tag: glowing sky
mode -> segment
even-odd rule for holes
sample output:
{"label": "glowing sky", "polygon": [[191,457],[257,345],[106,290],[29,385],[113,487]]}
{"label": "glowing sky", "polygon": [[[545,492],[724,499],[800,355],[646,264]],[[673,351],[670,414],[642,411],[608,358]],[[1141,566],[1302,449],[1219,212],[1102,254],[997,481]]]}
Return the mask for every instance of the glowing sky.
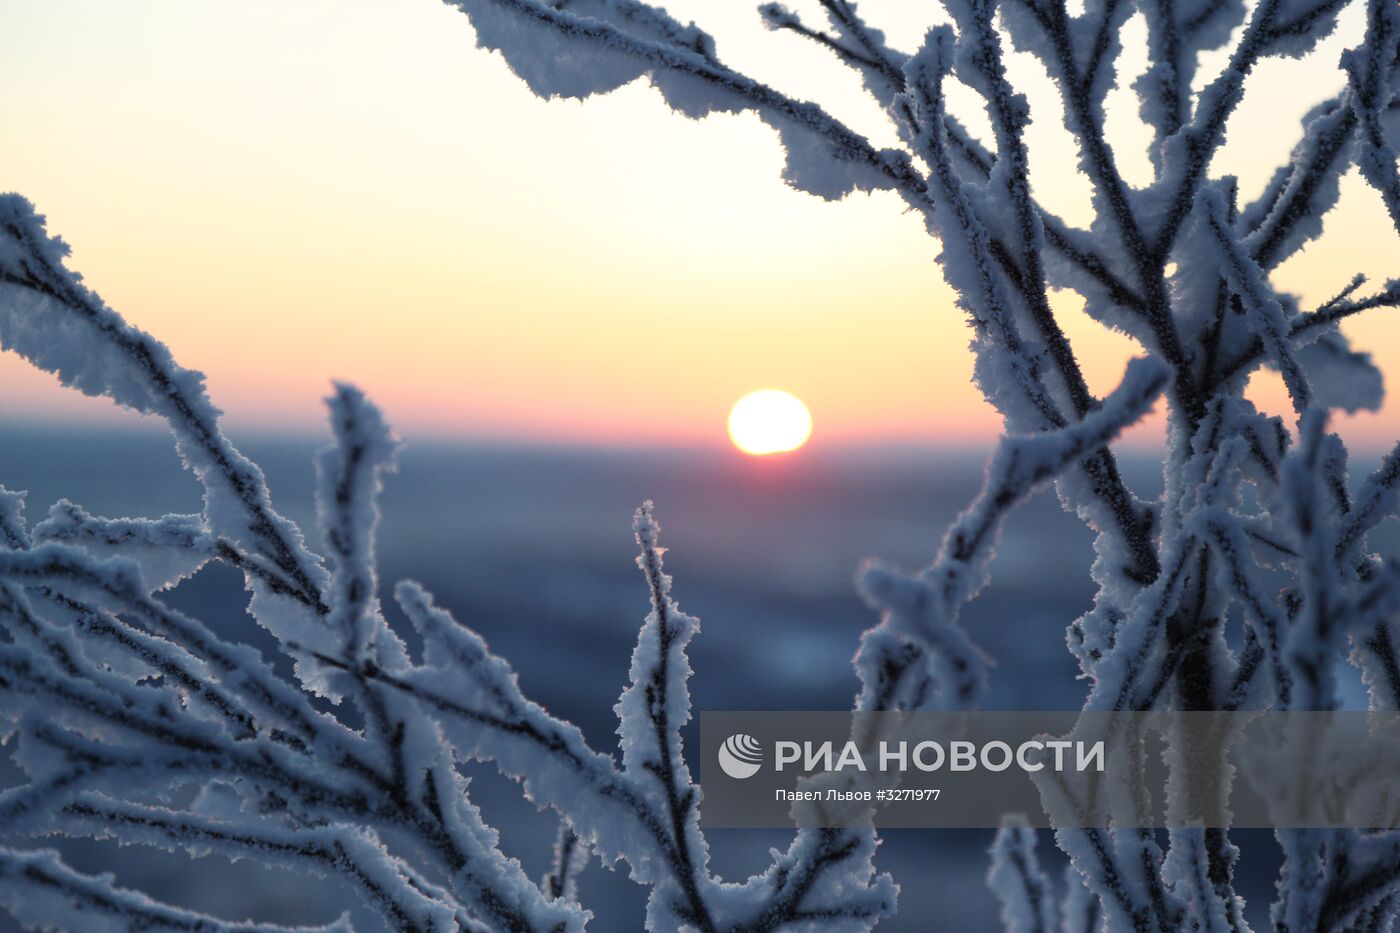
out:
{"label": "glowing sky", "polygon": [[[71,264],[125,317],[168,342],[183,364],[207,372],[213,395],[235,426],[302,430],[318,424],[329,378],[352,378],[381,402],[401,433],[616,443],[722,444],[728,408],[747,390],[774,385],[802,397],[817,420],[814,442],[983,440],[996,430],[994,416],[969,383],[968,331],[933,263],[935,246],[892,194],[858,195],[833,205],[783,187],[777,138],[749,114],[690,122],[670,113],[644,83],[586,102],[536,100],[495,55],[476,50],[468,19],[432,0],[139,0],[7,0],[0,8],[0,187],[28,195],[75,249]],[[763,32],[751,3],[684,1],[667,6],[710,27],[727,62],[823,105],[884,143],[891,131],[855,79],[800,39]],[[1244,197],[1255,195],[1298,137],[1297,116],[1341,85],[1336,56],[1362,32],[1355,16],[1309,62],[1271,62],[1258,69],[1214,171],[1239,174]],[[1275,278],[1314,305],[1363,270],[1378,283],[1400,271],[1400,246],[1376,195],[1352,173],[1324,236]],[[1019,57],[1014,68],[1039,118],[1029,131],[1036,194],[1053,210],[1082,223],[1089,192],[1037,66]],[[75,396],[8,353],[0,358],[3,418],[111,420],[111,405]],[[1131,346],[1078,315],[1073,295],[1058,296],[1092,387],[1107,391]],[[1121,89],[1111,98],[1110,132],[1132,180],[1149,177],[1135,100]],[[1392,378],[1400,378],[1400,322],[1382,310],[1345,328]],[[926,25],[924,3],[865,0],[861,9],[906,48]],[[1400,402],[1348,424],[1347,435],[1377,444],[1400,435]],[[1126,86],[1141,62],[1141,20],[1127,29]]]}

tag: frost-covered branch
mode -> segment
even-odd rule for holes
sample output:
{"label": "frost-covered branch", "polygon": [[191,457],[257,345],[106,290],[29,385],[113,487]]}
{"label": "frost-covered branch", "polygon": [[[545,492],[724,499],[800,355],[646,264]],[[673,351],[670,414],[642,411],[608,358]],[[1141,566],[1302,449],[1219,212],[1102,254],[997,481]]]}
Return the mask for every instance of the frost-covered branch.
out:
{"label": "frost-covered branch", "polygon": [[347,917],[326,926],[293,928],[257,923],[227,923],[216,918],[160,903],[142,894],[117,887],[109,876],[97,877],[82,875],[65,866],[54,852],[18,853],[0,849],[0,900],[21,921],[38,926],[105,933],[127,933],[132,930],[167,931],[198,931],[210,933],[354,933]]}
{"label": "frost-covered branch", "polygon": [[1288,165],[1280,167],[1259,199],[1244,211],[1242,220],[1250,232],[1248,243],[1253,258],[1266,268],[1274,268],[1322,231],[1321,217],[1336,203],[1339,194],[1339,179],[1347,167],[1346,150],[1353,138],[1357,123],[1355,113],[1341,96],[1317,105],[1305,116],[1303,137],[1293,150]]}
{"label": "frost-covered branch", "polygon": [[217,852],[225,856],[255,859],[268,866],[342,875],[354,885],[367,905],[386,918],[393,929],[403,931],[446,931],[459,929],[457,912],[449,895],[417,876],[408,865],[387,855],[379,839],[340,828],[290,829],[276,830],[230,824],[229,820],[135,804],[111,801],[87,794],[66,805],[57,815],[52,829],[66,834],[118,839],[124,842],[185,851],[196,856]]}
{"label": "frost-covered branch", "polygon": [[1221,266],[1223,274],[1233,290],[1240,297],[1254,327],[1278,366],[1296,410],[1300,415],[1308,408],[1311,398],[1311,389],[1292,351],[1291,334],[1281,306],[1269,289],[1264,272],[1248,258],[1228,228],[1223,201],[1218,191],[1208,190],[1202,194],[1201,201],[1206,223],[1214,237],[1222,255]]}
{"label": "frost-covered branch", "polygon": [[[271,604],[259,619],[274,631],[284,625],[317,625],[317,621],[297,618],[327,612],[321,591],[326,574],[305,548],[296,528],[274,511],[262,472],[235,449],[219,430],[216,410],[205,395],[202,375],[179,367],[163,345],[125,322],[63,265],[68,245],[48,236],[32,206],[17,194],[0,197],[0,343],[88,395],[106,395],[125,407],[162,416],[170,425],[185,463],[206,487],[205,516],[212,534],[225,539],[246,566],[250,583]],[[278,605],[292,601],[297,606],[285,609]]]}
{"label": "frost-covered branch", "polygon": [[1366,179],[1381,195],[1396,229],[1400,233],[1400,168],[1397,164],[1397,149],[1387,137],[1385,122],[1392,107],[1400,79],[1400,9],[1385,0],[1367,0],[1367,33],[1362,47],[1348,52],[1342,66],[1347,69],[1353,109],[1358,119],[1357,148],[1357,164]]}
{"label": "frost-covered branch", "polygon": [[1168,378],[1165,367],[1153,360],[1136,360],[1130,366],[1118,391],[1084,421],[1053,433],[1005,437],[991,463],[981,492],[946,534],[936,562],[916,578],[876,565],[866,566],[859,583],[868,602],[885,613],[885,622],[865,634],[856,662],[863,686],[855,707],[861,710],[912,710],[943,707],[968,708],[978,700],[985,685],[986,661],[957,624],[961,609],[989,582],[988,569],[1000,531],[1011,510],[1144,415]]}
{"label": "frost-covered branch", "polygon": [[1041,869],[1035,852],[1036,838],[1034,831],[1022,825],[1008,825],[999,830],[992,848],[988,883],[1002,900],[1002,927],[1009,933],[1051,933],[1055,928],[1055,902],[1050,884]]}
{"label": "frost-covered branch", "polygon": [[553,866],[549,874],[543,879],[542,886],[547,896],[551,899],[577,900],[577,877],[586,864],[589,853],[574,831],[565,824],[561,824],[557,841],[555,845]]}
{"label": "frost-covered branch", "polygon": [[[1400,305],[1400,278],[1367,295],[1360,275],[1310,313],[1272,281],[1273,270],[1321,232],[1345,171],[1356,165],[1400,226],[1398,16],[1390,0],[1365,0],[1366,38],[1343,57],[1338,92],[1306,115],[1293,153],[1252,203],[1209,171],[1256,66],[1269,57],[1306,55],[1331,31],[1346,0],[1090,2],[1075,12],[1064,0],[955,0],[913,55],[896,50],[849,0],[819,0],[824,26],[775,3],[758,10],[770,29],[819,44],[856,73],[896,126],[897,144],[881,148],[824,108],[725,65],[710,34],[639,0],[450,0],[470,18],[479,47],[496,50],[537,95],[587,98],[645,77],[681,115],[749,111],[777,131],[789,185],[826,198],[886,188],[922,218],[973,332],[974,380],[1007,424],[979,495],[947,532],[933,564],[916,575],[867,564],[858,585],[882,619],[859,640],[857,710],[965,709],[981,700],[990,662],[961,623],[962,609],[986,586],[1001,528],[1011,510],[1053,481],[1062,503],[1095,530],[1094,607],[1067,627],[1092,710],[1328,708],[1348,644],[1379,708],[1400,706],[1400,564],[1369,552],[1374,530],[1400,510],[1400,446],[1355,490],[1343,445],[1325,429],[1329,412],[1379,406],[1381,373],[1339,330],[1353,314]],[[376,500],[397,446],[377,408],[345,384],[329,399],[334,444],[316,457],[323,558],[275,508],[262,474],[222,433],[199,374],[180,367],[160,343],[126,323],[62,264],[67,250],[22,197],[0,198],[0,343],[77,389],[165,419],[206,496],[198,514],[106,519],[62,500],[29,532],[20,495],[0,490],[0,713],[28,783],[0,792],[0,820],[17,840],[62,831],[338,875],[393,929],[580,930],[590,918],[573,883],[588,858],[626,862],[632,879],[650,888],[646,922],[651,930],[866,930],[895,912],[896,882],[876,869],[873,830],[801,829],[763,872],[733,884],[712,873],[681,731],[691,717],[687,649],[699,626],[675,604],[650,502],[633,521],[650,603],[618,705],[620,749],[604,750],[523,694],[510,665],[414,582],[399,581],[392,593],[424,645],[415,657],[379,606]],[[1009,826],[997,836],[990,879],[1012,930],[1245,932],[1243,905],[1233,886],[1238,853],[1223,829],[1178,829],[1162,840],[1136,829],[1060,829],[1055,840],[1071,861],[1061,894],[1036,865],[1033,832]],[[1390,833],[1288,831],[1276,918],[1290,929],[1387,929],[1400,903],[1400,854]],[[51,853],[0,848],[0,900],[21,917],[78,929],[273,929],[200,917],[71,871]],[[1046,66],[1092,191],[1093,220],[1082,230],[1047,212],[1032,190],[1029,103],[1005,67],[1006,41]],[[535,884],[470,802],[459,764],[486,760],[561,821],[554,869]],[[296,663],[296,680],[164,603],[163,591],[216,562],[244,573],[252,614]],[[1145,188],[1124,179],[1104,121],[1125,22],[1139,8],[1147,21],[1148,69],[1136,84],[1155,174]],[[1092,319],[1125,333],[1144,348],[1116,389],[1096,399],[1049,296],[1072,289]],[[1109,445],[1162,395],[1166,398],[1165,490],[1144,503],[1125,484]],[[1279,368],[1294,403],[1298,435],[1243,397],[1247,378],[1261,362]],[[949,78],[978,93],[993,135],[982,142],[948,104]],[[1227,63],[1213,78],[1196,72],[1219,49]]]}

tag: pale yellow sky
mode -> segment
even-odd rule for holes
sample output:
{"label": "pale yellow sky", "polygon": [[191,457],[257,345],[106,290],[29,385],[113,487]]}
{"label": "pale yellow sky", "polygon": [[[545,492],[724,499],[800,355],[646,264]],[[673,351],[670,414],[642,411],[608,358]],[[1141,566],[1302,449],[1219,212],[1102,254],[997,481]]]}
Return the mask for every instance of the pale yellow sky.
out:
{"label": "pale yellow sky", "polygon": [[[329,378],[350,378],[372,393],[403,433],[617,443],[722,444],[729,405],[747,390],[779,386],[805,399],[817,423],[813,442],[983,440],[996,432],[994,416],[970,384],[966,327],[933,263],[935,245],[892,194],[857,195],[834,205],[784,188],[777,138],[749,114],[691,122],[670,113],[644,83],[586,102],[536,100],[495,55],[475,49],[469,20],[433,0],[129,0],[9,0],[0,7],[0,188],[25,193],[75,249],[71,264],[124,316],[167,342],[185,365],[202,370],[233,426],[299,429],[318,424]],[[830,110],[886,143],[891,131],[854,79],[808,43],[762,31],[752,3],[685,0],[668,8],[712,28],[726,61]],[[1215,170],[1239,174],[1245,196],[1255,194],[1298,137],[1297,116],[1341,85],[1336,56],[1361,33],[1355,16],[1309,62],[1270,62],[1257,71]],[[1400,272],[1400,244],[1375,194],[1352,174],[1322,239],[1282,268],[1276,280],[1316,304],[1361,270],[1379,282]],[[1044,79],[1019,55],[1014,68],[1040,119],[1029,130],[1036,195],[1061,214],[1082,222],[1088,194]],[[8,353],[0,356],[1,418],[111,420],[109,403],[78,397]],[[1083,318],[1062,294],[1069,330],[1096,390],[1111,388],[1132,345]],[[1400,378],[1400,329],[1395,312],[1379,311],[1345,329],[1393,377]],[[1132,180],[1149,177],[1134,99],[1115,91],[1109,128]],[[907,48],[924,28],[923,4],[865,0],[861,9]],[[1400,402],[1346,425],[1348,436],[1378,445],[1400,435]],[[1127,85],[1141,59],[1141,23],[1128,24]]]}

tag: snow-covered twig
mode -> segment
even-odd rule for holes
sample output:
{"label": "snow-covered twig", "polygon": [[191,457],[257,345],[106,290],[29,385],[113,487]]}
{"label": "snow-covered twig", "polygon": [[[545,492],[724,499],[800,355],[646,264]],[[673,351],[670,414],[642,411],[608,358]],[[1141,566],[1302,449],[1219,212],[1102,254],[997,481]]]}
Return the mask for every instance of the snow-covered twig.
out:
{"label": "snow-covered twig", "polygon": [[18,853],[0,849],[0,900],[18,918],[39,928],[81,930],[93,933],[127,933],[132,930],[169,931],[198,931],[210,933],[354,933],[347,917],[328,925],[313,927],[292,927],[255,923],[231,923],[155,901],[139,893],[117,887],[109,876],[96,877],[79,874],[62,863],[55,852]]}
{"label": "snow-covered twig", "polygon": [[[1365,0],[1366,39],[1344,56],[1340,92],[1308,113],[1290,160],[1249,204],[1209,170],[1256,65],[1269,57],[1307,55],[1332,28],[1347,0],[1089,2],[1076,12],[1063,0],[954,0],[914,55],[896,50],[849,0],[820,0],[825,27],[775,3],[759,8],[768,27],[821,45],[857,74],[898,130],[897,144],[881,148],[823,108],[724,65],[711,35],[639,0],[450,0],[537,95],[585,98],[645,77],[680,114],[750,111],[778,132],[789,185],[826,198],[887,188],[923,219],[974,332],[975,381],[1008,426],[977,499],[951,526],[932,565],[916,575],[867,564],[858,584],[880,618],[856,651],[857,710],[968,708],[980,700],[990,667],[960,616],[985,585],[1008,512],[1053,481],[1063,504],[1095,530],[1094,608],[1069,625],[1069,644],[1088,683],[1089,710],[1324,708],[1336,699],[1332,676],[1349,640],[1378,708],[1400,706],[1400,567],[1367,551],[1376,528],[1400,509],[1400,446],[1352,493],[1345,449],[1324,427],[1329,412],[1378,406],[1381,375],[1338,329],[1353,314],[1400,304],[1397,280],[1363,298],[1361,276],[1309,313],[1272,281],[1273,270],[1319,233],[1348,167],[1356,165],[1399,225],[1396,6]],[[686,650],[699,625],[674,602],[650,502],[633,520],[650,606],[618,705],[620,754],[590,747],[580,730],[527,698],[508,664],[418,585],[402,580],[392,592],[425,646],[416,659],[381,611],[375,539],[378,493],[396,445],[379,411],[349,385],[330,399],[334,445],[318,455],[317,509],[328,553],[321,559],[274,506],[262,474],[222,433],[201,379],[87,290],[26,200],[0,198],[0,343],[78,389],[166,419],[206,494],[202,513],[151,518],[99,518],[64,500],[29,532],[20,495],[0,490],[0,683],[4,720],[29,783],[0,793],[0,817],[13,834],[94,834],[340,874],[392,928],[577,930],[590,919],[573,883],[587,857],[626,862],[632,879],[651,888],[646,921],[652,930],[866,930],[895,911],[895,880],[875,870],[873,830],[802,829],[761,874],[728,884],[712,873],[681,730],[691,717]],[[1062,897],[1035,864],[1033,832],[1013,826],[998,835],[990,878],[1013,930],[1248,930],[1232,877],[1239,855],[1223,829],[1175,829],[1165,852],[1150,832],[1063,828],[1055,840],[1071,860]],[[1387,928],[1400,905],[1400,849],[1391,833],[1288,831],[1276,918],[1293,929]],[[49,853],[0,849],[0,898],[20,916],[77,929],[273,929],[202,918],[71,871]],[[1049,213],[1033,194],[1027,104],[1004,67],[1006,41],[1040,59],[1055,85],[1092,191],[1093,221],[1082,230]],[[554,870],[535,885],[470,803],[458,764],[485,759],[561,820]],[[252,614],[296,663],[296,681],[163,602],[162,592],[216,561],[245,574]],[[1153,181],[1137,188],[1122,175],[1104,121],[1124,24],[1136,8],[1146,18],[1149,65],[1136,87],[1152,139]],[[1082,296],[1089,317],[1125,332],[1147,352],[1102,399],[1094,397],[1050,295],[1065,287]],[[1109,444],[1166,393],[1165,491],[1145,503],[1124,482]],[[1298,415],[1299,439],[1243,397],[1247,376],[1263,361],[1281,370]],[[988,146],[948,106],[950,77],[979,93],[993,134]],[[1226,50],[1224,69],[1204,82],[1196,72],[1209,51]],[[314,696],[349,699],[352,715],[322,711]],[[186,782],[203,788],[187,807],[168,792]]]}

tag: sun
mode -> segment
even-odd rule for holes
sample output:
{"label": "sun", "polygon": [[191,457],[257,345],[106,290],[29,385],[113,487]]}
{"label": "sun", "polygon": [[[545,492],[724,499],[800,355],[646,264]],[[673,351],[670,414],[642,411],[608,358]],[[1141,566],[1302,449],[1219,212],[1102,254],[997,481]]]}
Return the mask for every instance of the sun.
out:
{"label": "sun", "polygon": [[732,441],[739,450],[749,454],[759,456],[796,450],[809,440],[812,429],[812,417],[804,403],[792,394],[777,389],[765,389],[752,392],[739,399],[731,410],[728,421],[728,430]]}

